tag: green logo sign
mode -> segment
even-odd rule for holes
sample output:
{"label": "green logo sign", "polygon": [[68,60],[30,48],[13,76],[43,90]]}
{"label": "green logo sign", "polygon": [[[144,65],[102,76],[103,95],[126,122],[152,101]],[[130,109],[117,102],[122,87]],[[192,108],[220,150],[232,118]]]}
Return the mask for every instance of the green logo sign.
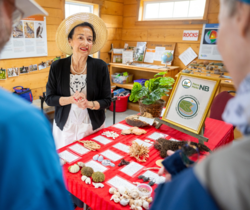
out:
{"label": "green logo sign", "polygon": [[183,118],[187,119],[191,119],[195,117],[197,114],[199,107],[199,103],[195,97],[191,96],[182,96],[179,101],[176,108],[177,113]]}
{"label": "green logo sign", "polygon": [[190,80],[188,79],[184,79],[182,82],[182,86],[186,89],[190,88],[192,84]]}

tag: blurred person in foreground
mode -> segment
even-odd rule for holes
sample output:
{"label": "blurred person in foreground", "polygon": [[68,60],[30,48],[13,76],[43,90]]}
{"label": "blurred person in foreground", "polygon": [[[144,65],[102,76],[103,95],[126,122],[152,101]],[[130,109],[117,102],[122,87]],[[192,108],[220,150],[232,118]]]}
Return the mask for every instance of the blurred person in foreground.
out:
{"label": "blurred person in foreground", "polygon": [[165,174],[169,182],[159,185],[156,190],[155,199],[153,204],[150,210],[196,210],[200,209],[205,210],[250,210],[250,201],[249,197],[250,193],[250,135],[250,39],[250,0],[220,0],[220,12],[219,17],[220,27],[218,35],[218,48],[222,56],[224,63],[228,70],[233,80],[237,93],[236,97],[229,101],[223,114],[223,119],[227,122],[236,125],[245,137],[233,145],[229,145],[219,149],[202,161],[194,165],[194,167],[187,168],[181,158],[182,152],[180,150],[176,152],[168,151],[168,155],[171,155],[162,162],[164,166],[159,172],[160,175]]}
{"label": "blurred person in foreground", "polygon": [[[51,131],[49,123],[39,110],[18,97],[0,88],[0,160],[0,209],[5,210],[12,210],[16,209],[31,210],[41,209],[52,210],[69,210],[73,209],[71,201],[63,181],[62,172]],[[22,18],[37,14],[47,15],[47,12],[32,0],[0,0],[0,52],[11,36],[12,25],[19,22]]]}

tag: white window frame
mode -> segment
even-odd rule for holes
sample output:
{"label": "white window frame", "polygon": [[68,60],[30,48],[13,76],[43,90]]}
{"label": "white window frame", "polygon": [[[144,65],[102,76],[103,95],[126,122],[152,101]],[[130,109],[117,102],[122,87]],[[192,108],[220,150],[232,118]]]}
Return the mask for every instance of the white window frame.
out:
{"label": "white window frame", "polygon": [[[146,8],[147,4],[160,3],[174,2],[183,1],[187,1],[189,2],[193,0],[167,0],[157,1],[151,0],[153,1],[144,1],[143,4],[143,17],[142,21],[160,20],[188,20],[192,19],[193,20],[195,19],[200,20],[204,18],[205,11],[206,9],[206,2],[205,5],[203,15],[202,17],[181,17],[177,18],[179,17],[165,18],[146,18]],[[189,5],[190,7],[190,4]],[[174,12],[174,9],[173,10]]]}
{"label": "white window frame", "polygon": [[[75,3],[77,2],[65,1],[65,7],[66,5],[66,4],[71,5],[82,6],[91,8],[90,9],[90,13],[93,13],[93,8],[94,6],[90,4],[85,4],[84,2],[80,3],[82,2],[77,3],[79,2]],[[66,16],[66,7],[65,9],[65,18]]]}

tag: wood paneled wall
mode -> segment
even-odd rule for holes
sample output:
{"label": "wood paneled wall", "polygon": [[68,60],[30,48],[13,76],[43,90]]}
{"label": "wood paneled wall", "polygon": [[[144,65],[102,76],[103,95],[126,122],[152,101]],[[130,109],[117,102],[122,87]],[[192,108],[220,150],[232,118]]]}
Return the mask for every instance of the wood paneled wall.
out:
{"label": "wood paneled wall", "polygon": [[[48,56],[44,57],[21,58],[19,59],[8,59],[0,60],[0,67],[5,68],[28,66],[32,64],[37,64],[43,61],[47,61],[47,60],[55,58],[57,56],[63,56],[62,52],[58,49],[56,45],[55,38],[56,31],[59,25],[64,18],[64,6],[65,0],[35,0],[40,5],[47,11],[49,15],[46,20],[47,32],[47,36]],[[0,82],[0,86],[7,90],[12,91],[14,86],[19,86],[19,85],[30,88],[32,91],[34,99],[38,99],[41,94],[45,91],[45,87],[48,79],[49,68],[45,68],[47,69],[40,70],[30,73],[21,75],[17,77],[7,78],[8,79]]]}
{"label": "wood paneled wall", "polygon": [[[178,56],[189,47],[192,47],[194,51],[198,54],[202,29],[202,25],[158,25],[138,26],[135,24],[137,17],[137,0],[100,0],[101,5],[100,8],[100,16],[104,21],[108,29],[108,40],[104,47],[100,50],[100,58],[109,63],[110,61],[110,54],[108,53],[111,47],[112,42],[115,48],[123,47],[124,43],[128,43],[140,41],[155,42],[175,42],[177,43],[173,65],[177,65],[183,68],[185,67],[179,59]],[[6,68],[26,66],[39,63],[63,54],[58,49],[55,42],[55,34],[59,25],[64,18],[64,10],[65,0],[36,0],[49,14],[47,20],[48,57],[41,57],[14,59],[0,60],[0,67]],[[23,75],[17,77],[9,78],[4,81],[0,81],[0,86],[11,91],[14,86],[20,85],[31,88],[35,99],[39,98],[39,97],[45,89],[46,84],[48,77],[49,68]],[[208,14],[209,23],[218,23],[219,4],[219,0],[210,0]],[[184,29],[198,29],[200,32],[199,40],[195,42],[182,41],[182,35]],[[77,0],[83,2],[85,0]],[[90,0],[85,1],[92,2]]]}
{"label": "wood paneled wall", "polygon": [[[124,46],[124,43],[130,43],[134,41],[136,42],[140,41],[155,42],[175,42],[177,43],[175,51],[175,56],[174,60],[173,65],[178,66],[185,68],[184,64],[180,60],[178,57],[181,53],[185,51],[188,47],[192,47],[193,50],[198,54],[199,52],[200,42],[202,31],[203,24],[192,25],[194,24],[186,25],[156,25],[152,24],[143,26],[136,25],[137,17],[137,0],[124,0],[123,18],[122,39],[122,46]],[[208,23],[218,23],[219,4],[219,0],[210,0],[209,4],[208,15]],[[183,30],[199,30],[199,41],[182,41]]]}
{"label": "wood paneled wall", "polygon": [[108,52],[110,51],[112,42],[115,48],[119,48],[122,47],[121,42],[122,35],[123,19],[123,11],[124,7],[123,0],[104,0],[100,11],[100,16],[106,24],[106,25],[108,29],[108,40],[104,47],[101,49],[100,54],[100,58],[109,64],[110,60],[110,55]]}

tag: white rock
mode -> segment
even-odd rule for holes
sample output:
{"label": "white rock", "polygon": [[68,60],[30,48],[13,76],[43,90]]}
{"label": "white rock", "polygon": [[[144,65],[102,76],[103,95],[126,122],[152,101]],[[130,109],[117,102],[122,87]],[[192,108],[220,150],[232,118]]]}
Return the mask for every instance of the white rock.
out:
{"label": "white rock", "polygon": [[77,173],[80,169],[80,167],[76,164],[73,165],[69,167],[69,172],[73,173]]}
{"label": "white rock", "polygon": [[100,183],[94,183],[92,184],[96,187],[94,188],[103,188],[104,186],[104,184]]}
{"label": "white rock", "polygon": [[89,177],[85,180],[86,185],[87,184],[91,184],[91,181]]}
{"label": "white rock", "polygon": [[113,187],[112,186],[109,190],[110,195],[111,194],[113,194],[118,191]]}
{"label": "white rock", "polygon": [[129,199],[122,199],[120,202],[121,205],[124,206],[128,205],[129,201]]}
{"label": "white rock", "polygon": [[144,209],[148,210],[149,208],[149,203],[148,202],[144,200],[143,203],[143,205],[142,205]]}
{"label": "white rock", "polygon": [[81,177],[82,182],[83,181],[85,181],[88,177],[84,175]]}

